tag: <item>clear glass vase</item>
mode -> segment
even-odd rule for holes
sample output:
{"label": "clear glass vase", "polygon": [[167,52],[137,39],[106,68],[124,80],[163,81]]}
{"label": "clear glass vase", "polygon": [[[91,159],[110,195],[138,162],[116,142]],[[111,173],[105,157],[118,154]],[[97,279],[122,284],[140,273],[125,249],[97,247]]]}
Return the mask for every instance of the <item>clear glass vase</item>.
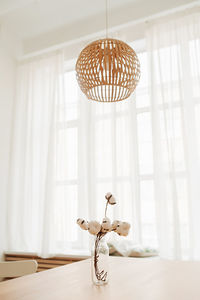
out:
{"label": "clear glass vase", "polygon": [[91,257],[91,262],[92,280],[95,285],[104,285],[108,283],[108,267],[109,253],[109,249],[105,238],[105,234],[101,233],[99,233],[95,238],[95,239],[92,246]]}

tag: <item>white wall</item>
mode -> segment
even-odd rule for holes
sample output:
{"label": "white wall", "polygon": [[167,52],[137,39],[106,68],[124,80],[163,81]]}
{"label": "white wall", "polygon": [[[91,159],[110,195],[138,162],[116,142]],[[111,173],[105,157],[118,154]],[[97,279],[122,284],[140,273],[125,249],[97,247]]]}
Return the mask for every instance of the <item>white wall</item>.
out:
{"label": "white wall", "polygon": [[6,223],[6,207],[7,189],[7,185],[9,166],[10,148],[10,144],[12,121],[12,111],[13,103],[15,88],[15,74],[16,70],[15,49],[15,43],[11,36],[5,31],[3,27],[0,27],[0,259],[2,258],[2,254],[4,250],[5,245]]}

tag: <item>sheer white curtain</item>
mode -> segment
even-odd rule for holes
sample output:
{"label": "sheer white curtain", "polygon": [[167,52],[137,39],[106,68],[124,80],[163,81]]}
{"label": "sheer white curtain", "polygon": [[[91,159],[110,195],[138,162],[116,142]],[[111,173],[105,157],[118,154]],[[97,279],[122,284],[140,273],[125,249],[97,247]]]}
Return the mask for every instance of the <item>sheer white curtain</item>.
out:
{"label": "sheer white curtain", "polygon": [[[75,72],[63,72],[64,62],[60,53],[46,57],[38,58],[19,66],[18,74],[17,93],[14,115],[12,157],[10,176],[8,214],[8,239],[7,250],[29,252],[35,252],[43,256],[62,253],[66,254],[75,253],[83,254],[88,248],[88,233],[80,231],[75,221],[79,217],[101,220],[104,214],[105,200],[105,192],[112,191],[118,199],[118,205],[109,210],[110,217],[128,221],[133,225],[129,237],[137,242],[150,242],[156,243],[155,230],[155,220],[153,204],[152,179],[149,184],[144,183],[145,174],[141,175],[140,183],[140,173],[151,171],[152,164],[142,159],[144,152],[138,159],[138,147],[149,144],[142,137],[138,145],[138,130],[144,135],[143,125],[149,122],[149,118],[143,120],[138,113],[143,110],[141,101],[135,102],[135,94],[129,100],[115,104],[105,104],[88,101],[80,91],[75,78]],[[138,88],[138,101],[146,92],[147,80],[143,71],[140,91]],[[149,106],[148,95],[142,103]],[[62,88],[64,77],[65,96]],[[140,194],[140,185],[145,187]],[[147,193],[149,198],[145,200]],[[137,126],[137,119],[140,120]],[[145,71],[145,62],[143,67]]]}
{"label": "sheer white curtain", "polygon": [[[57,219],[58,237],[57,243],[59,247],[58,251],[65,253],[73,249],[88,249],[88,233],[81,231],[76,224],[76,218],[81,217],[91,220],[96,219],[101,220],[103,216],[105,207],[105,192],[110,191],[116,195],[118,202],[116,206],[109,209],[109,214],[110,218],[126,220],[132,223],[135,233],[131,230],[130,237],[138,241],[141,233],[140,228],[139,198],[137,196],[137,152],[134,148],[134,134],[136,131],[136,107],[135,96],[123,103],[112,104],[105,104],[88,101],[80,90],[77,84],[74,71],[65,73],[65,86],[66,92],[65,105],[59,108],[60,116],[58,127],[57,157],[59,162],[56,175],[57,197],[57,214],[60,217]],[[65,119],[62,115],[65,110]]]}
{"label": "sheer white curtain", "polygon": [[199,214],[200,210],[200,140],[199,136],[200,121],[200,13],[190,16],[185,16],[169,22],[155,24],[149,27],[146,35],[149,66],[149,72],[151,103],[152,107],[152,125],[154,156],[155,196],[156,205],[158,237],[161,256],[169,258],[181,258],[200,259],[200,238],[199,234],[200,222]]}
{"label": "sheer white curtain", "polygon": [[159,246],[161,256],[169,258],[200,258],[200,241],[198,232],[200,204],[199,166],[200,158],[200,139],[198,134],[200,128],[200,39],[199,16],[195,15],[163,24],[151,25],[147,33],[147,52],[138,54],[141,64],[141,79],[135,93],[127,100],[120,103],[98,103],[87,100],[78,87],[74,71],[63,71],[64,63],[62,53],[51,54],[19,65],[16,103],[14,112],[13,137],[8,206],[8,239],[7,250],[35,252],[44,256],[62,253],[66,254],[78,252],[83,254],[88,248],[88,233],[80,230],[76,224],[77,217],[102,220],[105,202],[104,196],[106,192],[111,191],[116,195],[118,204],[108,210],[110,218],[129,221],[132,225],[129,238],[138,243],[149,246]]}
{"label": "sheer white curtain", "polygon": [[13,133],[11,154],[10,182],[9,187],[7,221],[7,249],[17,251],[37,252],[39,255],[45,256],[55,252],[55,239],[56,233],[54,229],[55,181],[55,154],[56,124],[57,114],[56,107],[63,98],[63,88],[62,83],[64,62],[62,53],[59,52],[25,62],[18,67],[16,96],[13,117]]}

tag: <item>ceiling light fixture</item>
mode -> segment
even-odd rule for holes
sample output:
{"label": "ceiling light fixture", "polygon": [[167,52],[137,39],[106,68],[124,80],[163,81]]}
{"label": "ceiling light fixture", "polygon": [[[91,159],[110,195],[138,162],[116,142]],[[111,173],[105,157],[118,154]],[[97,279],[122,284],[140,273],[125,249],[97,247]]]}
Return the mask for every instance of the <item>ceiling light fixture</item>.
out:
{"label": "ceiling light fixture", "polygon": [[95,41],[86,46],[81,52],[77,60],[76,67],[76,72],[77,80],[82,91],[87,97],[89,99],[101,102],[117,102],[128,98],[135,89],[140,78],[140,64],[136,53],[131,47],[122,41],[110,38],[108,38],[108,0],[106,0],[106,38]]}

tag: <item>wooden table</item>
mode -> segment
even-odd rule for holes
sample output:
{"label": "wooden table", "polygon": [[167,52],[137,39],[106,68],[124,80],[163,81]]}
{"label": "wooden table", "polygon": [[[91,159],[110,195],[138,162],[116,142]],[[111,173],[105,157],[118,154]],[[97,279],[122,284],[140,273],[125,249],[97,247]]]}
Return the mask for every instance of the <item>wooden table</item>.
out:
{"label": "wooden table", "polygon": [[200,300],[200,262],[183,262],[173,261],[151,260],[145,260],[129,258],[122,258],[110,257],[110,281],[107,286],[97,287],[92,285],[90,275],[90,260],[87,260],[49,270],[0,283],[0,300],[80,300]]}

